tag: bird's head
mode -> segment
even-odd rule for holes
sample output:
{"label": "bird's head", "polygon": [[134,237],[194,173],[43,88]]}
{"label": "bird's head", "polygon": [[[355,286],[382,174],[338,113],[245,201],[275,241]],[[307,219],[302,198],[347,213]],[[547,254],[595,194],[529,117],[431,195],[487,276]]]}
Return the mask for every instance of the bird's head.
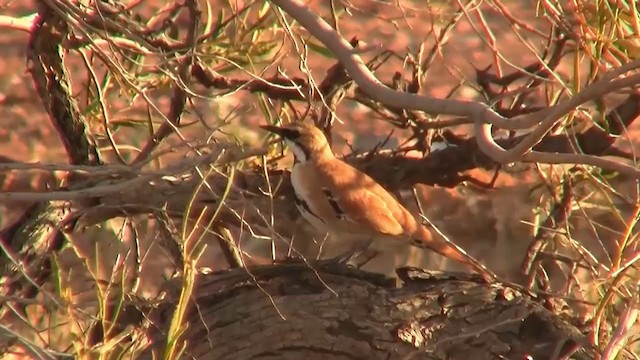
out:
{"label": "bird's head", "polygon": [[269,125],[259,126],[263,129],[276,134],[283,138],[292,150],[297,162],[304,162],[310,160],[319,161],[335,157],[323,132],[313,124],[300,122],[295,122],[280,127]]}

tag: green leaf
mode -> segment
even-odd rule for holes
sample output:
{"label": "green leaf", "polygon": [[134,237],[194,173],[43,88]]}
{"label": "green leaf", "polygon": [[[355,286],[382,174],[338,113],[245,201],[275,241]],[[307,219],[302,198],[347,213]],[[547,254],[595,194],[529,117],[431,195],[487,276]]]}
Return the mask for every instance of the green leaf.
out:
{"label": "green leaf", "polygon": [[309,41],[306,44],[310,50],[323,56],[327,58],[336,59],[336,55],[323,45],[317,44],[313,42]]}

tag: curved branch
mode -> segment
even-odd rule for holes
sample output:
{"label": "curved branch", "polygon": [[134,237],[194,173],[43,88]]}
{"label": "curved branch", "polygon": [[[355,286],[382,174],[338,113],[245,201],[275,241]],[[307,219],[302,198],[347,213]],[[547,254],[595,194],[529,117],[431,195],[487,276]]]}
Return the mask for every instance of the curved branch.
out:
{"label": "curved branch", "polygon": [[[517,160],[528,152],[543,139],[558,121],[565,115],[574,109],[586,102],[621,88],[635,85],[640,83],[640,75],[634,75],[626,78],[613,81],[606,77],[599,81],[592,84],[569,100],[556,106],[550,108],[544,111],[549,113],[536,129],[517,145],[508,151],[518,158],[512,158],[512,161]],[[569,162],[568,154],[563,154],[563,159],[557,160],[555,156],[548,158],[558,161]],[[589,164],[583,162],[587,158],[581,156],[578,163]],[[539,117],[539,114],[535,113],[529,116]],[[543,158],[536,154],[535,158]],[[553,161],[549,163],[561,163]],[[532,162],[538,160],[528,160]]]}
{"label": "curved branch", "polygon": [[[539,142],[558,119],[574,108],[576,103],[580,104],[593,98],[588,97],[613,91],[612,86],[624,84],[630,85],[638,82],[635,76],[612,82],[615,77],[640,66],[640,60],[633,61],[605,75],[602,80],[593,84],[574,99],[559,105],[521,118],[508,119],[501,116],[484,104],[470,101],[433,98],[394,90],[386,86],[376,78],[359,56],[353,52],[350,44],[322,19],[297,0],[270,0],[291,16],[335,54],[358,86],[373,99],[390,106],[433,113],[469,117],[474,120],[476,135],[480,149],[497,163],[507,163],[521,160],[522,155],[527,153],[523,161],[544,161],[555,164],[568,163],[595,165],[607,169],[614,170],[640,179],[640,171],[631,166],[610,160],[595,160],[592,156],[578,154],[528,153],[533,145]],[[528,137],[525,143],[510,150],[505,150],[491,137],[491,129],[493,125],[507,129],[518,129],[527,128],[540,122],[535,118],[545,116],[544,124]]]}

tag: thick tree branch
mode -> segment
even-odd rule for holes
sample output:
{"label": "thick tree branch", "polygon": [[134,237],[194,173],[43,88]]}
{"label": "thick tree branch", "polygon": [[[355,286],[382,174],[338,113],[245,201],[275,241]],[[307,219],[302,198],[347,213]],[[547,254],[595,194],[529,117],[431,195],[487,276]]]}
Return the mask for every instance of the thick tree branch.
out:
{"label": "thick tree branch", "polygon": [[[321,262],[284,264],[228,271],[201,277],[195,301],[190,305],[185,318],[188,326],[183,338],[187,342],[186,355],[198,359],[253,359],[257,358],[298,359],[357,358],[380,359],[433,358],[463,359],[532,358],[549,359],[591,359],[595,352],[587,345],[586,337],[565,320],[545,309],[538,300],[506,286],[485,284],[471,276],[428,272],[411,268],[399,269],[405,286],[395,289],[394,281],[377,275]],[[131,323],[148,329],[147,338],[153,342],[145,357],[162,353],[167,340],[165,336],[178,295],[170,292],[167,302],[153,309],[130,306],[124,311],[129,319],[122,327]]]}
{"label": "thick tree branch", "polygon": [[[36,89],[65,147],[71,165],[96,165],[100,163],[99,155],[87,135],[85,121],[72,94],[70,79],[63,62],[64,50],[61,45],[68,32],[67,25],[49,8],[44,3],[40,3],[39,11],[32,28],[27,54],[30,64],[29,70],[32,75]],[[64,241],[59,225],[68,214],[62,203],[50,203],[41,198],[16,222],[3,230],[1,239],[5,251],[9,251],[16,255],[11,257],[3,252],[0,258],[0,268],[4,274],[22,274],[22,278],[13,278],[8,285],[2,288],[2,294],[6,296],[23,296],[29,297],[35,294],[35,287],[48,280],[51,268],[51,253],[62,248]],[[21,288],[21,295],[15,292]],[[70,181],[75,177],[71,174]]]}

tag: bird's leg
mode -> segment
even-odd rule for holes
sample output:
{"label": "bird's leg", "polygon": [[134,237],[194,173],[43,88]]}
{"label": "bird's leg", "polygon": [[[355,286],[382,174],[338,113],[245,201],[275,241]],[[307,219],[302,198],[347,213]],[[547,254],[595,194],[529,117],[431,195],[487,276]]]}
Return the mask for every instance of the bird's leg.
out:
{"label": "bird's leg", "polygon": [[338,263],[343,263],[348,265],[352,265],[358,267],[362,266],[378,255],[377,251],[373,250],[373,253],[368,256],[365,261],[358,264],[354,260],[363,253],[370,247],[374,240],[372,236],[368,238],[361,240],[357,241],[356,244],[341,254],[329,260]]}

